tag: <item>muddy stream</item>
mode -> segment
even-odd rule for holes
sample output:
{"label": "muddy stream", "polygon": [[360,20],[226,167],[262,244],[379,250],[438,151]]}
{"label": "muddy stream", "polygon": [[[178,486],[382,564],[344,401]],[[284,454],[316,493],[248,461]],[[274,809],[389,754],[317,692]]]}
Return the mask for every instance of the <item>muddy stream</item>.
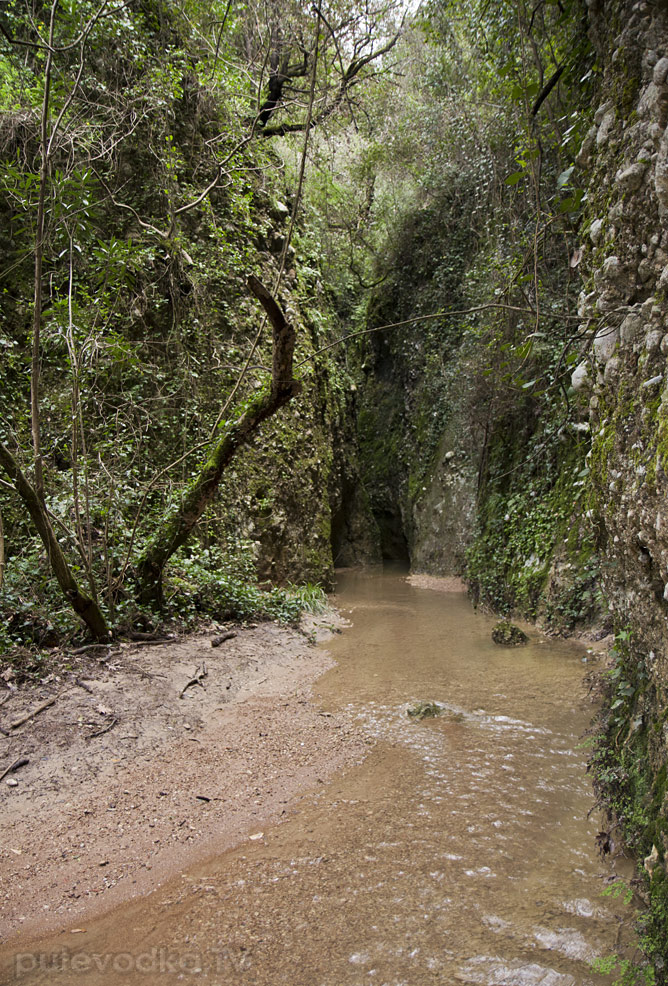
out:
{"label": "muddy stream", "polygon": [[[499,648],[490,641],[491,618],[474,612],[465,594],[413,587],[402,575],[349,573],[341,576],[337,602],[353,625],[327,646],[339,664],[316,683],[313,692],[324,713],[350,708],[372,747],[365,761],[303,798],[291,818],[170,882],[151,895],[85,925],[85,932],[62,934],[34,945],[30,953],[13,957],[13,972],[1,982],[127,986],[201,981],[222,986],[410,986],[463,983],[515,986],[590,986],[609,981],[591,972],[591,959],[617,951],[623,904],[601,894],[611,870],[595,853],[596,820],[586,817],[592,801],[580,740],[592,713],[582,682],[584,648],[546,640],[515,649]],[[406,717],[407,706],[416,700],[434,700],[446,706],[442,717],[416,722]]]}

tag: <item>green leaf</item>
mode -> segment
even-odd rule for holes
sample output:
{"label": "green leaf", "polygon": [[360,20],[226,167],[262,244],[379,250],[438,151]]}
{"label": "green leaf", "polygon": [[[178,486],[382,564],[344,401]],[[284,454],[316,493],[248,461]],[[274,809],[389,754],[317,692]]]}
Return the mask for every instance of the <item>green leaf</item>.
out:
{"label": "green leaf", "polygon": [[581,205],[583,194],[583,189],[577,189],[572,195],[564,199],[558,204],[558,213],[570,213],[578,211]]}
{"label": "green leaf", "polygon": [[572,174],[574,170],[574,165],[565,170],[558,176],[557,181],[557,187],[560,189],[566,186],[569,181]]}

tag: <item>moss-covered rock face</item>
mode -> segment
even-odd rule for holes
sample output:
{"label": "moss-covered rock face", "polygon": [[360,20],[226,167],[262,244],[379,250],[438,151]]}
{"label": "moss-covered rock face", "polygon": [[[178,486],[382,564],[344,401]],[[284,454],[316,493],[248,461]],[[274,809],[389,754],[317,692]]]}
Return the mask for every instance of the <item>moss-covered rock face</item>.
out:
{"label": "moss-covered rock face", "polygon": [[[262,427],[262,431],[233,463],[222,484],[214,521],[225,537],[236,537],[252,546],[260,579],[276,583],[309,581],[331,586],[334,565],[363,564],[379,561],[376,527],[359,479],[358,455],[354,431],[354,383],[337,358],[309,360],[314,350],[336,332],[336,320],[325,299],[313,290],[293,289],[285,292],[284,302],[299,321],[297,361],[307,360],[299,375],[304,384],[302,394]],[[311,316],[317,310],[321,332],[316,331]]]}
{"label": "moss-covered rock face", "polygon": [[[454,208],[425,209],[402,228],[391,274],[368,309],[369,328],[406,319],[424,310],[474,310],[474,314],[449,316],[370,335],[362,352],[358,428],[362,475],[381,534],[383,556],[410,561],[413,570],[441,574],[465,574],[475,599],[502,613],[515,611],[565,633],[589,621],[601,606],[596,587],[598,561],[586,512],[585,457],[589,449],[589,425],[577,419],[587,408],[570,413],[559,394],[537,401],[513,377],[514,369],[526,363],[525,329],[504,316],[475,315],[476,303],[493,295],[501,272],[513,261],[512,246],[497,241],[494,227],[473,245],[464,234],[452,238],[452,229],[462,230],[468,199],[462,191]],[[534,344],[531,357],[534,376],[546,375],[557,360],[569,334],[566,321],[547,314],[542,335],[546,341]],[[554,264],[546,274],[545,294],[549,314],[564,310],[568,284],[562,268]]]}
{"label": "moss-covered rock face", "polygon": [[592,385],[589,408],[592,442],[588,488],[591,514],[600,554],[603,586],[619,635],[617,666],[613,669],[594,767],[598,785],[622,824],[624,833],[641,857],[657,856],[652,876],[645,870],[650,906],[644,946],[657,962],[658,981],[665,982],[668,968],[668,905],[663,867],[667,849],[668,809],[665,798],[668,667],[668,481],[666,469],[668,302],[668,15],[665,5],[621,2],[589,5],[604,76],[600,104],[578,160],[589,189],[588,219],[583,232],[585,284],[579,301],[580,331],[591,345],[583,356]]}
{"label": "moss-covered rock face", "polygon": [[[373,519],[359,482],[358,457],[354,431],[355,384],[345,365],[342,351],[335,349],[322,356],[314,353],[342,333],[332,306],[308,259],[297,252],[292,258],[298,272],[304,266],[307,272],[303,276],[292,270],[284,280],[280,300],[297,329],[296,363],[302,365],[296,374],[303,384],[301,395],[262,427],[262,431],[235,461],[222,483],[218,505],[211,520],[213,537],[235,538],[251,546],[260,579],[274,583],[314,581],[329,587],[332,583],[334,564],[367,563],[378,560]],[[267,283],[272,283],[277,273],[277,263],[287,224],[287,211],[276,198],[258,195],[259,246],[274,244],[273,249],[250,252],[249,265],[264,272]],[[253,314],[240,318],[243,308],[227,330],[241,354]],[[272,360],[267,340],[260,347],[257,361],[266,365]],[[254,376],[250,386],[260,386],[260,380]]]}
{"label": "moss-covered rock face", "polygon": [[665,983],[668,966],[668,885],[666,878],[668,855],[668,810],[666,778],[666,763],[657,758],[657,747],[665,740],[668,730],[665,692],[658,691],[653,681],[651,662],[643,658],[630,631],[620,631],[614,649],[615,663],[606,673],[604,685],[604,703],[599,717],[595,748],[590,760],[590,767],[597,792],[608,810],[613,841],[617,841],[620,830],[626,845],[635,853],[642,881],[640,893],[647,907],[639,922],[641,945],[654,964],[657,974],[656,983]]}
{"label": "moss-covered rock face", "polygon": [[532,418],[519,407],[498,424],[487,454],[487,481],[479,501],[477,535],[468,554],[467,576],[475,598],[500,613],[516,612],[527,618],[536,619],[554,632],[568,633],[600,617],[598,582],[599,563],[586,510],[586,438],[571,429],[559,435],[556,409],[532,429],[526,425]]}
{"label": "moss-covered rock face", "polygon": [[[646,944],[665,982],[668,911],[665,894],[668,805],[666,800],[668,648],[668,9],[645,0],[588,1],[588,31],[598,50],[599,103],[575,114],[586,126],[573,178],[586,193],[584,217],[577,230],[572,275],[558,254],[542,268],[541,326],[544,340],[531,343],[531,359],[547,379],[573,355],[571,388],[564,387],[564,400],[534,393],[533,383],[511,378],[528,351],[518,341],[518,321],[437,320],[370,336],[363,354],[358,424],[364,479],[387,557],[396,555],[401,538],[414,568],[437,572],[466,571],[474,596],[502,613],[519,612],[566,633],[591,621],[631,633],[620,686],[610,693],[596,759],[599,786],[620,818],[645,867],[650,905]],[[467,285],[483,286],[487,298],[513,258],[493,232],[472,247],[445,201],[416,213],[403,228],[388,278],[369,310],[369,328],[426,312],[476,303]],[[583,288],[575,305],[566,304],[575,277]]]}
{"label": "moss-covered rock face", "polygon": [[[360,354],[360,394],[357,421],[362,477],[379,531],[383,558],[410,563],[415,570],[441,574],[462,572],[473,526],[480,448],[480,425],[474,404],[480,377],[474,337],[466,333],[467,323],[462,318],[442,318],[368,335]],[[369,329],[410,318],[416,314],[466,306],[464,279],[478,252],[470,226],[463,221],[469,194],[464,184],[457,191],[449,190],[430,208],[418,208],[406,217],[389,264],[391,273],[368,307],[367,324]]]}

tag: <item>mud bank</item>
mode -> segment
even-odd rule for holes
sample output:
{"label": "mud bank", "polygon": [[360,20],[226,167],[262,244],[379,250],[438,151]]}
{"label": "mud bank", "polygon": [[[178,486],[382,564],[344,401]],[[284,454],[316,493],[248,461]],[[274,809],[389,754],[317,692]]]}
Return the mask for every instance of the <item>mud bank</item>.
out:
{"label": "mud bank", "polygon": [[[38,688],[15,692],[0,710],[0,724],[9,735],[0,737],[0,772],[23,757],[30,762],[0,782],[0,926],[2,939],[27,940],[45,932],[84,923],[90,916],[151,890],[182,869],[260,833],[263,827],[291,813],[290,802],[346,764],[363,759],[366,747],[343,714],[323,714],[310,699],[310,684],[333,663],[326,651],[311,645],[338,630],[339,618],[332,613],[309,619],[302,633],[272,624],[237,630],[237,637],[212,648],[215,631],[161,646],[127,646],[80,660],[75,673],[57,678]],[[56,702],[19,727],[10,725],[52,696]],[[206,668],[199,684],[183,687]]]}

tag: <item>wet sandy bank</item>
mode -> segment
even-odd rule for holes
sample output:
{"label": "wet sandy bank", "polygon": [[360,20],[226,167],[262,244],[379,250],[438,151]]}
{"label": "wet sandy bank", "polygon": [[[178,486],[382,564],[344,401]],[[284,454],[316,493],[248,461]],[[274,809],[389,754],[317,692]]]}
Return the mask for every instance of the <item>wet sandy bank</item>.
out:
{"label": "wet sandy bank", "polygon": [[[291,813],[290,802],[347,764],[362,759],[367,747],[354,732],[345,713],[322,714],[310,698],[310,685],[333,664],[326,650],[311,645],[338,630],[339,618],[332,612],[308,621],[305,634],[269,623],[237,631],[237,636],[213,649],[212,632],[161,646],[139,647],[132,644],[86,660],[73,675],[64,674],[35,689],[18,690],[0,709],[0,723],[10,736],[0,736],[0,772],[20,758],[30,762],[4,778],[0,786],[0,934],[15,945],[43,933],[86,922],[93,915],[149,891],[183,869],[260,833],[263,827]],[[56,702],[18,728],[10,725],[50,697]],[[206,667],[201,682],[182,689]]]}

